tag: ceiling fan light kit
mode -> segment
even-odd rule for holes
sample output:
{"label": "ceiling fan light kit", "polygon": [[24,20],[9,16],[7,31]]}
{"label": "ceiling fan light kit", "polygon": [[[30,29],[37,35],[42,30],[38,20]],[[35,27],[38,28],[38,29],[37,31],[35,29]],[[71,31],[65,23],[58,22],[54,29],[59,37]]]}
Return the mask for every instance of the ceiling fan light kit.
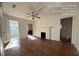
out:
{"label": "ceiling fan light kit", "polygon": [[[39,15],[38,17],[39,14],[35,12],[30,12],[32,13],[27,13],[25,14],[30,16],[29,19],[31,17],[34,21],[36,17],[37,18],[40,19]],[[26,18],[27,18],[27,17],[26,16]]]}

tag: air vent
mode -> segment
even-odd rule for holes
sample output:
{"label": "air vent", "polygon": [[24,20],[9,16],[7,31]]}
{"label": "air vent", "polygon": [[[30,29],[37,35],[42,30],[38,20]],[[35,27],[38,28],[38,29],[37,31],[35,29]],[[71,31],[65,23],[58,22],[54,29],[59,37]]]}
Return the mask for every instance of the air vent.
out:
{"label": "air vent", "polygon": [[16,5],[14,4],[13,3],[12,8],[16,8]]}

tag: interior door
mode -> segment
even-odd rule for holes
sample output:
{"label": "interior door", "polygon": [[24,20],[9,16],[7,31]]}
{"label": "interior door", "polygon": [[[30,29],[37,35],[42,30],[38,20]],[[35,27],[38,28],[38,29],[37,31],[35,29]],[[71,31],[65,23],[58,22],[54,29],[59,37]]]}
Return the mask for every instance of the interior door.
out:
{"label": "interior door", "polygon": [[65,42],[71,42],[72,32],[72,17],[67,17],[69,18],[65,18],[61,19],[61,23],[62,27],[60,31],[60,41]]}

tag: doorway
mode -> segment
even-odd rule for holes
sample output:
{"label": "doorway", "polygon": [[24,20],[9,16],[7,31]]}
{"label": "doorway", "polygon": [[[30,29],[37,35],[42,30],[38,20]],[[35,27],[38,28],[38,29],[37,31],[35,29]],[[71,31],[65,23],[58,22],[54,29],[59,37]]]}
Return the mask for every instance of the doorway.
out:
{"label": "doorway", "polygon": [[71,43],[72,38],[71,40],[72,34],[72,17],[69,17],[61,19],[61,23],[59,24],[61,24],[60,35],[60,41],[62,42]]}
{"label": "doorway", "polygon": [[9,19],[10,31],[10,39],[12,40],[19,39],[19,22],[18,21],[10,20]]}
{"label": "doorway", "polygon": [[19,42],[19,22],[14,20],[9,20],[9,24],[10,36],[10,41],[5,48],[6,49],[4,50],[9,49],[16,46],[16,47],[20,47],[19,46],[17,43]]}
{"label": "doorway", "polygon": [[28,24],[28,35],[33,35],[33,24]]}

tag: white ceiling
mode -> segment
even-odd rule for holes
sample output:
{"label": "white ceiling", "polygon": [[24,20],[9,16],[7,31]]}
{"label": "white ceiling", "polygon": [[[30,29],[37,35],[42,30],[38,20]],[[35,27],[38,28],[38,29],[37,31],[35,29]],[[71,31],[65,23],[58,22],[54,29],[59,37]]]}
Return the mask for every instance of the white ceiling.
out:
{"label": "white ceiling", "polygon": [[[26,19],[30,19],[31,18],[26,18],[29,16],[25,14],[27,13],[31,13],[33,11],[40,14],[38,15],[43,18],[48,16],[62,14],[73,14],[77,13],[77,12],[79,9],[79,3],[77,2],[5,2],[3,3],[4,11],[4,12],[10,15],[22,18]],[[16,4],[16,8],[12,8],[13,3],[14,4]]]}

